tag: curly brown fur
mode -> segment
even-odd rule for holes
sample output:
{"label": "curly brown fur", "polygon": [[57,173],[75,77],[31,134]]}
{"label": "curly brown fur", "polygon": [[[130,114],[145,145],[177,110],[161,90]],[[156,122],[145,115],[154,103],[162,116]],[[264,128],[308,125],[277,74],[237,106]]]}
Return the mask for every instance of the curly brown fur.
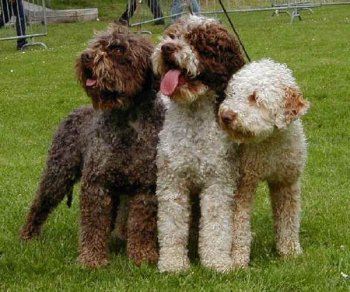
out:
{"label": "curly brown fur", "polygon": [[108,263],[108,240],[116,215],[115,209],[121,194],[135,197],[131,202],[127,229],[129,234],[128,251],[131,258],[138,264],[145,260],[155,262],[158,256],[156,242],[156,209],[154,201],[156,174],[155,156],[159,130],[162,126],[164,110],[162,103],[156,98],[157,82],[153,78],[149,59],[153,49],[149,41],[131,33],[126,28],[112,27],[106,31],[97,34],[92,40],[88,48],[77,59],[77,76],[86,92],[91,97],[95,110],[91,107],[83,107],[72,112],[61,124],[53,140],[46,166],[35,198],[21,233],[21,239],[30,239],[39,234],[42,226],[50,213],[63,200],[65,195],[71,194],[74,185],[81,177],[81,192],[80,197],[81,219],[80,248],[79,260],[84,266],[95,267]]}
{"label": "curly brown fur", "polygon": [[93,105],[95,109],[114,109],[127,108],[131,102],[135,102],[135,97],[149,85],[152,77],[149,59],[154,47],[147,41],[139,36],[130,33],[126,27],[122,26],[115,26],[108,30],[100,33],[90,42],[89,48],[82,53],[80,58],[77,59],[76,66],[77,77],[87,93],[92,99]]}
{"label": "curly brown fur", "polygon": [[[139,265],[145,258],[151,263],[156,264],[158,260],[157,233],[153,231],[157,230],[157,203],[156,198],[153,193],[151,194],[147,194],[136,196],[131,199],[129,210],[127,226],[127,250],[129,257],[133,258],[136,264]],[[140,236],[141,233],[144,236]]]}
{"label": "curly brown fur", "polygon": [[208,88],[216,93],[218,105],[223,99],[223,93],[231,76],[246,63],[238,42],[224,27],[214,20],[205,21],[198,26],[198,18],[194,17],[183,17],[166,30],[162,42],[156,48],[152,58],[154,71],[163,77],[170,70],[181,70],[182,86],[178,86],[172,94],[165,94],[176,100],[185,102],[205,93]]}
{"label": "curly brown fur", "polygon": [[[200,80],[209,87],[217,92],[222,92],[225,88],[232,74],[235,72],[245,64],[245,62],[238,43],[227,31],[223,26],[222,27],[214,23],[208,26],[197,26],[195,27],[185,35],[185,38],[190,45],[197,51],[197,55],[199,62],[199,69],[200,73],[198,79]],[[181,22],[173,27],[169,27],[169,33],[173,33],[170,31],[175,31],[179,32],[179,27],[185,28]]]}

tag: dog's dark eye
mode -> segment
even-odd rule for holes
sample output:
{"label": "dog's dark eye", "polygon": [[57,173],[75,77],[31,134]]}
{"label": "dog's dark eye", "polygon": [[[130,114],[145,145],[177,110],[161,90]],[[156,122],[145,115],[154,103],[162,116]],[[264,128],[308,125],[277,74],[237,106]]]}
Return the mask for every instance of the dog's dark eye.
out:
{"label": "dog's dark eye", "polygon": [[254,90],[253,94],[252,94],[248,96],[248,100],[250,104],[256,104],[257,100],[257,96],[255,91]]}
{"label": "dog's dark eye", "polygon": [[176,35],[172,33],[169,33],[168,35],[171,39],[175,39],[176,37]]}

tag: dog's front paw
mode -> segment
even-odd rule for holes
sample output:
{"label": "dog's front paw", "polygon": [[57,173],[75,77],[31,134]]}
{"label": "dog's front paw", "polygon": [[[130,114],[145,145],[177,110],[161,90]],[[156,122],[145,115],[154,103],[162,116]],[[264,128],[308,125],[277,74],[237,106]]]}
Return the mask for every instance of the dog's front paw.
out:
{"label": "dog's front paw", "polygon": [[78,262],[83,266],[87,268],[97,268],[105,266],[109,264],[109,259],[108,261],[107,257],[94,255],[95,256],[89,256],[85,254],[81,254],[78,258]]}
{"label": "dog's front paw", "polygon": [[206,267],[214,270],[218,272],[228,272],[232,270],[233,268],[232,261],[231,257],[227,256],[223,256],[214,260],[203,260],[201,261],[202,265]]}
{"label": "dog's front paw", "polygon": [[180,272],[188,270],[190,268],[190,264],[189,260],[187,256],[180,256],[176,257],[171,257],[173,258],[167,257],[160,257],[158,263],[158,268],[160,272]]}
{"label": "dog's front paw", "polygon": [[159,255],[156,249],[151,249],[147,250],[146,248],[146,251],[142,251],[136,250],[128,251],[128,256],[130,260],[134,262],[135,265],[139,266],[143,263],[152,264],[156,264],[158,260]]}
{"label": "dog's front paw", "polygon": [[249,251],[245,253],[241,251],[233,250],[232,257],[232,263],[234,268],[236,269],[243,268],[247,268],[249,263],[250,259]]}
{"label": "dog's front paw", "polygon": [[276,248],[278,253],[281,257],[285,257],[285,258],[289,257],[293,257],[298,256],[302,254],[302,249],[299,242],[297,241],[287,241],[289,242],[285,242],[277,244]]}

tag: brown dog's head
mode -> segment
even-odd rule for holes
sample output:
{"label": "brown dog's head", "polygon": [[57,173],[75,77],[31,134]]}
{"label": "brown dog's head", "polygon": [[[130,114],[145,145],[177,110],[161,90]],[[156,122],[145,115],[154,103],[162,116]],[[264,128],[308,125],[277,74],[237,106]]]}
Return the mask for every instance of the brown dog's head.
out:
{"label": "brown dog's head", "polygon": [[217,20],[205,17],[189,16],[181,19],[169,27],[165,32],[162,40],[156,47],[152,57],[153,71],[162,77],[160,92],[179,102],[191,102],[195,100],[200,96],[207,93],[210,90],[220,94],[225,89],[232,74],[242,67],[245,62],[237,41]]}
{"label": "brown dog's head", "polygon": [[92,100],[94,108],[99,109],[120,109],[128,107],[133,101],[133,100],[145,87],[150,86],[150,76],[152,75],[150,59],[153,49],[152,44],[146,39],[132,33],[124,26],[112,26],[107,30],[99,33],[91,40],[87,49],[81,53],[76,62],[76,71],[77,77],[87,94]]}

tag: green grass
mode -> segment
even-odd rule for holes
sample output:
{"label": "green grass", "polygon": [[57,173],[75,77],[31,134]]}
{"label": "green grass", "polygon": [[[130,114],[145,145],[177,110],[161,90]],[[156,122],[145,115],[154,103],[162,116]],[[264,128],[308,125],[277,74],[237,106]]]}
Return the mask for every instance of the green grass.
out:
{"label": "green grass", "polygon": [[61,9],[84,8],[92,8],[90,7],[98,8],[99,12],[99,18],[103,20],[109,19],[116,19],[123,12],[126,7],[127,0],[69,0],[48,0],[46,2],[48,7],[52,9]]}
{"label": "green grass", "polygon": [[[173,290],[196,291],[350,291],[350,282],[342,279],[341,272],[350,274],[350,154],[350,45],[350,6],[316,8],[313,14],[303,13],[303,21],[290,25],[288,16],[271,17],[270,12],[233,14],[233,19],[252,59],[267,57],[286,63],[293,69],[306,98],[311,101],[312,107],[303,120],[309,143],[309,159],[303,179],[301,241],[305,253],[297,259],[282,260],[277,257],[274,248],[270,206],[265,185],[259,189],[254,210],[252,227],[254,234],[251,265],[249,269],[224,275],[203,269],[195,262],[190,271],[179,275],[160,275],[154,267],[144,266],[137,268],[128,261],[125,253],[111,253],[111,264],[107,267],[94,271],[81,268],[76,262],[77,255],[79,222],[78,187],[75,192],[73,205],[70,210],[63,203],[50,217],[39,240],[25,243],[19,241],[18,232],[23,222],[45,163],[47,150],[54,131],[60,121],[73,109],[90,102],[74,78],[74,62],[77,55],[85,47],[94,30],[100,30],[106,27],[108,21],[68,24],[50,25],[48,35],[42,39],[48,46],[47,50],[36,49],[24,52],[15,52],[15,41],[0,42],[0,253],[0,291],[60,290],[69,291],[168,291]],[[148,26],[154,33],[152,39],[156,41],[163,28]],[[122,12],[114,11],[117,16]]]}

